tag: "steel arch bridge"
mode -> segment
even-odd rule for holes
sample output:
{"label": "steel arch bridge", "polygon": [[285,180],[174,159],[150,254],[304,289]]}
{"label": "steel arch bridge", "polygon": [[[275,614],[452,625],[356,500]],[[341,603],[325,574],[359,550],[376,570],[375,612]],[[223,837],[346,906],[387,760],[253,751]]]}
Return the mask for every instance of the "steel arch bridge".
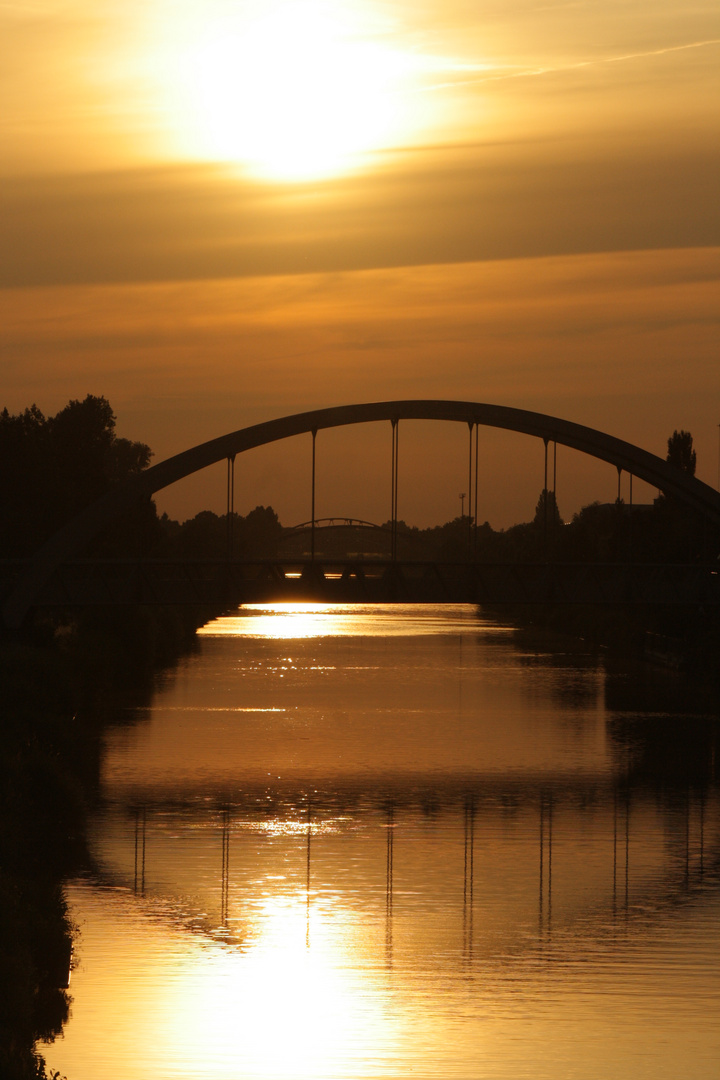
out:
{"label": "steel arch bridge", "polygon": [[[237,454],[307,432],[313,436],[313,521],[314,493],[315,437],[320,430],[373,422],[390,422],[392,429],[392,522],[397,522],[398,433],[401,420],[435,420],[465,424],[469,432],[469,499],[472,518],[473,460],[473,431],[475,435],[475,460],[474,485],[477,491],[478,430],[480,426],[507,430],[538,437],[545,445],[545,489],[547,489],[547,450],[550,443],[564,445],[605,462],[667,493],[703,517],[711,525],[720,529],[720,493],[646,450],[587,426],[537,412],[486,403],[435,399],[415,399],[354,404],[299,413],[246,427],[198,445],[153,466],[131,480],[113,488],[69,522],[45,544],[6,592],[2,612],[4,626],[11,628],[19,627],[32,607],[43,602],[43,595],[58,567],[76,557],[104,529],[123,516],[137,502],[190,475],[223,460],[228,460],[228,474]],[[511,600],[523,600],[516,590]],[[550,599],[545,591],[542,602]]]}

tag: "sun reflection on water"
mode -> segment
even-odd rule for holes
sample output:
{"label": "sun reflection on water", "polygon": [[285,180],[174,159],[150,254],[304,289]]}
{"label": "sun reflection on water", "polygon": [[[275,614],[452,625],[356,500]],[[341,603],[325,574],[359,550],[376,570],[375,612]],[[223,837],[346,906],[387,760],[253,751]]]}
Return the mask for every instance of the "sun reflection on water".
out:
{"label": "sun reflection on water", "polygon": [[478,631],[483,624],[473,604],[443,605],[394,604],[390,605],[356,605],[336,603],[245,604],[234,613],[213,620],[197,632],[204,636],[236,636],[272,639],[292,639],[334,637],[414,636],[420,634],[455,633],[459,630]]}
{"label": "sun reflection on water", "polygon": [[294,639],[326,636],[351,632],[354,619],[348,608],[342,605],[281,603],[272,605],[247,605],[235,614],[215,620],[200,630],[200,634],[256,637],[276,639]]}
{"label": "sun reflection on water", "polygon": [[190,1075],[217,1076],[227,1080],[251,1077],[294,1077],[312,1080],[324,1077],[370,1075],[364,1062],[373,1057],[371,1048],[396,1042],[398,1036],[382,1005],[383,996],[359,973],[356,952],[362,949],[356,926],[346,912],[310,910],[304,892],[290,896],[267,898],[258,915],[259,939],[248,949],[213,949],[195,953],[182,980],[182,991],[172,1003],[172,1023],[166,1030],[176,1052],[182,1046],[183,1069]]}

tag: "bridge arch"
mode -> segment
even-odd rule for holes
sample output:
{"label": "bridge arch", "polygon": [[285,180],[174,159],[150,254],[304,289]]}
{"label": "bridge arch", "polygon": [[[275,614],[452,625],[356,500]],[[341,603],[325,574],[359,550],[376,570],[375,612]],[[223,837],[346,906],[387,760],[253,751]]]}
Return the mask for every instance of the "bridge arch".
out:
{"label": "bridge arch", "polygon": [[503,429],[538,437],[544,441],[561,444],[608,463],[673,496],[720,528],[720,493],[642,448],[587,426],[537,412],[486,403],[436,399],[413,399],[355,404],[308,411],[246,427],[198,445],[154,465],[130,481],[111,490],[80,513],[45,544],[27,572],[12,589],[3,606],[3,623],[10,628],[19,626],[37,596],[58,565],[80,552],[99,532],[121,516],[140,498],[147,498],[166,487],[202,469],[243,452],[297,435],[368,422],[411,420],[438,420]]}

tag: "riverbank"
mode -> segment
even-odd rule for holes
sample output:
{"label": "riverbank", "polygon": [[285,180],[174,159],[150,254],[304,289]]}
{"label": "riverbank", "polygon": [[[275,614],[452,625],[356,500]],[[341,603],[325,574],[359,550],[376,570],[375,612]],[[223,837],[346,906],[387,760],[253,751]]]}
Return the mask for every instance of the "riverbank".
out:
{"label": "riverbank", "polygon": [[635,663],[643,663],[675,672],[683,679],[694,685],[700,685],[720,697],[720,612],[704,609],[668,607],[659,609],[635,608],[607,605],[594,607],[581,605],[515,605],[509,607],[493,609],[493,613],[522,627],[564,635],[583,642],[592,649],[602,649],[614,657]]}
{"label": "riverbank", "polygon": [[79,619],[40,620],[22,634],[0,639],[0,684],[2,688],[2,717],[0,721],[0,1071],[3,1080],[49,1080],[39,1043],[51,1041],[61,1033],[70,1011],[69,977],[75,928],[69,922],[62,882],[90,867],[86,836],[87,812],[97,799],[102,733],[123,719],[128,703],[137,706],[149,699],[155,675],[193,647],[195,629],[215,613],[189,609],[126,609],[110,613],[98,610]]}

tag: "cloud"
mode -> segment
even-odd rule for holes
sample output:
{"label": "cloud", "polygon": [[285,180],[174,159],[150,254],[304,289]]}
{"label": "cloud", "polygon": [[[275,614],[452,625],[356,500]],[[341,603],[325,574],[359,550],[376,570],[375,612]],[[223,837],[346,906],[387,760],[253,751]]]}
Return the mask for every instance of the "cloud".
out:
{"label": "cloud", "polygon": [[[35,401],[48,414],[88,392],[105,394],[117,410],[121,434],[150,443],[158,460],[196,443],[248,424],[304,409],[359,401],[411,397],[441,397],[488,401],[534,409],[589,424],[662,454],[672,428],[690,429],[696,437],[702,478],[714,484],[717,459],[718,333],[717,293],[720,280],[720,248],[569,256],[347,272],[148,284],[50,287],[0,291],[5,403],[14,412]],[[496,452],[509,480],[489,498],[487,514],[496,524],[517,521],[537,496],[535,472],[525,473],[521,451],[512,440]],[[564,514],[589,498],[612,496],[613,475],[605,477],[607,490],[588,489],[582,467],[568,460],[563,463]],[[181,518],[209,504],[204,473],[188,491],[167,492],[162,505]],[[272,497],[293,518],[292,482],[275,478]],[[250,505],[268,500],[262,472],[243,482]],[[408,516],[430,520],[439,503],[433,495],[424,511],[419,501],[406,503]],[[442,448],[444,437],[434,431],[422,435]],[[367,504],[370,517],[385,511]]]}
{"label": "cloud", "polygon": [[0,240],[4,254],[0,275],[0,286],[94,282],[160,281],[319,272],[603,251],[720,244],[720,210],[716,196],[720,159],[718,146],[690,143],[679,148],[621,142],[614,150],[541,139],[533,142],[467,146],[443,151],[419,150],[386,157],[367,172],[323,184],[274,187],[248,183],[235,170],[196,166],[71,176],[0,179],[0,198],[5,208]]}
{"label": "cloud", "polygon": [[[458,76],[445,83],[435,84],[428,89],[439,89],[445,86],[480,85],[514,79],[530,79],[550,75],[575,72],[583,69],[599,67],[610,64],[618,64],[661,57],[690,50],[711,48],[720,45],[720,37],[705,40],[669,45],[653,49],[585,58],[565,63],[525,67],[518,65],[508,65],[499,68],[488,64],[456,64],[451,68]],[[482,72],[466,78],[467,71]]]}

